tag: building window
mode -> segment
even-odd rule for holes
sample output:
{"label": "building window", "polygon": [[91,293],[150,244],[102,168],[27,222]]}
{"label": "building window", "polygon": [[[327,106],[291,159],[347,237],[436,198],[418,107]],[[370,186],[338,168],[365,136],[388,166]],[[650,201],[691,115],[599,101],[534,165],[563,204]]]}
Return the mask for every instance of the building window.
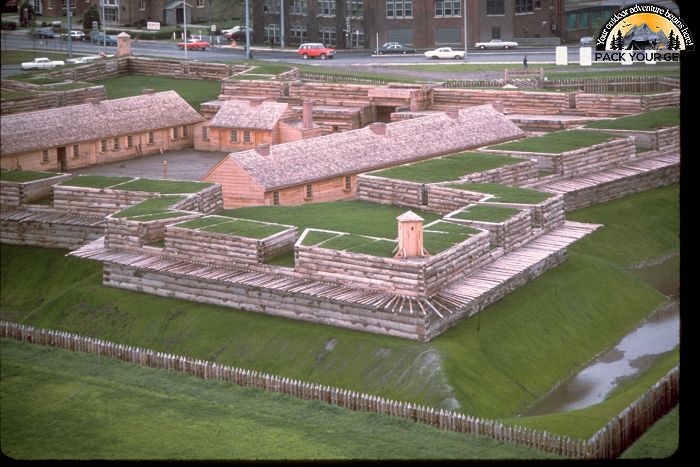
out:
{"label": "building window", "polygon": [[461,16],[461,0],[436,0],[435,5],[435,17],[457,17]]}
{"label": "building window", "polygon": [[126,147],[129,148],[133,148],[133,137],[132,135],[128,135],[127,138]]}
{"label": "building window", "polygon": [[106,152],[107,150],[107,140],[101,140],[100,143],[100,152]]}
{"label": "building window", "polygon": [[386,0],[386,15],[388,19],[412,18],[412,0]]}
{"label": "building window", "polygon": [[505,15],[505,11],[504,0],[487,0],[487,8],[486,15],[498,15],[502,16]]}
{"label": "building window", "polygon": [[272,199],[273,205],[280,205],[280,198],[279,191],[273,191],[272,195]]}
{"label": "building window", "polygon": [[243,142],[246,143],[251,143],[251,132],[248,130],[244,130],[243,135]]}
{"label": "building window", "polygon": [[154,133],[151,131],[149,131],[147,135],[147,140],[148,144],[154,144]]}
{"label": "building window", "polygon": [[263,5],[263,10],[265,14],[279,14],[280,12],[280,0],[264,0]]}
{"label": "building window", "polygon": [[306,25],[295,24],[290,27],[290,39],[289,37],[290,42],[296,44],[300,44],[307,41],[308,35],[308,29]]}
{"label": "building window", "polygon": [[355,29],[357,30],[352,31],[349,37],[349,44],[348,44],[350,48],[364,48],[365,39],[364,38],[364,31],[360,29]]}
{"label": "building window", "polygon": [[120,148],[120,144],[118,136],[113,139],[113,148],[114,150],[118,150]]}
{"label": "building window", "polygon": [[47,9],[53,9],[53,0],[48,0],[47,5]]}
{"label": "building window", "polygon": [[203,8],[204,6],[204,0],[197,0],[196,3],[196,7],[199,8]]}
{"label": "building window", "polygon": [[178,138],[178,131],[177,127],[173,127],[171,130],[171,139],[174,140]]}
{"label": "building window", "polygon": [[209,127],[202,127],[202,139],[206,141],[207,140],[209,140]]}
{"label": "building window", "polygon": [[501,34],[500,27],[492,27],[492,39],[499,39],[501,38]]}
{"label": "building window", "polygon": [[323,44],[331,47],[335,47],[337,45],[336,28],[334,27],[320,27],[319,30],[319,39]]}
{"label": "building window", "polygon": [[104,14],[105,22],[118,22],[119,14],[119,9],[117,8],[103,8]]}
{"label": "building window", "polygon": [[48,163],[49,161],[49,151],[47,150],[43,150],[42,153],[42,163]]}
{"label": "building window", "polygon": [[351,189],[351,176],[345,176],[344,179],[344,191],[350,191]]}
{"label": "building window", "polygon": [[308,9],[308,4],[307,0],[292,0],[290,7],[290,15],[301,15],[306,16]]}
{"label": "building window", "polygon": [[515,0],[515,12],[516,14],[521,13],[529,13],[534,11],[533,0]]}
{"label": "building window", "polygon": [[188,138],[189,136],[189,128],[186,126],[182,126],[182,137],[184,138]]}
{"label": "building window", "polygon": [[280,43],[279,39],[280,35],[280,24],[267,24],[264,28],[264,39],[266,43],[275,43],[279,44]]}
{"label": "building window", "polygon": [[79,150],[79,146],[78,144],[74,144],[72,148],[72,157],[75,158],[79,158],[80,155]]}
{"label": "building window", "polygon": [[139,10],[145,10],[146,4],[145,0],[140,0],[139,3]]}
{"label": "building window", "polygon": [[317,0],[318,10],[318,16],[336,16],[336,0]]}
{"label": "building window", "polygon": [[236,143],[239,141],[238,136],[238,132],[236,129],[232,129],[230,132],[230,139],[232,143]]}
{"label": "building window", "polygon": [[364,14],[363,7],[364,9],[364,0],[346,0],[345,5],[346,3],[346,10],[345,8],[346,16],[353,18],[363,18]]}
{"label": "building window", "polygon": [[305,199],[307,200],[311,200],[313,196],[313,191],[312,184],[307,184],[305,188]]}
{"label": "building window", "polygon": [[[71,0],[70,3],[71,8],[74,12],[75,11],[76,5],[76,0]],[[66,0],[62,0],[61,5],[62,5],[62,9],[66,10]]]}
{"label": "building window", "polygon": [[541,9],[541,0],[534,0],[534,8],[537,9]]}

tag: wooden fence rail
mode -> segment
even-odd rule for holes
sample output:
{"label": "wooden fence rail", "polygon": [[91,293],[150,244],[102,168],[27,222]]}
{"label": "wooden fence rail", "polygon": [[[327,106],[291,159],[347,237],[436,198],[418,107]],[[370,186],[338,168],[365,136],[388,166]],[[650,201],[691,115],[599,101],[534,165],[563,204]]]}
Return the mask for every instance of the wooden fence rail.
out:
{"label": "wooden fence rail", "polygon": [[0,320],[0,336],[26,342],[99,355],[145,366],[181,372],[204,379],[227,381],[240,386],[256,387],[267,391],[278,392],[307,400],[316,400],[357,411],[378,413],[403,418],[447,430],[489,437],[498,441],[516,443],[566,457],[584,459],[617,457],[650,426],[677,404],[679,389],[679,367],[675,368],[646,393],[634,402],[587,441],[519,426],[504,425],[500,422],[405,402],[397,401],[349,390],[296,380],[289,378],[146,349],[108,342],[61,331],[49,330]]}

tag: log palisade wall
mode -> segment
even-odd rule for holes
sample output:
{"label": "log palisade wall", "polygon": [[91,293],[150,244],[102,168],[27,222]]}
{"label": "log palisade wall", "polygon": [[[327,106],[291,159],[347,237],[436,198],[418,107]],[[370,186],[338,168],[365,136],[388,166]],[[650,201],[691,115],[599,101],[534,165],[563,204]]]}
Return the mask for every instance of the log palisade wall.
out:
{"label": "log palisade wall", "polygon": [[21,182],[0,181],[0,208],[15,207],[50,196],[54,185],[69,179],[73,176],[69,174],[57,174],[53,176],[35,181]]}
{"label": "log palisade wall", "polygon": [[503,222],[491,222],[477,221],[452,217],[462,210],[459,210],[452,213],[444,218],[453,222],[488,231],[490,232],[490,242],[492,247],[500,247],[507,251],[512,251],[529,239],[532,234],[531,215],[526,209]]}
{"label": "log palisade wall", "polygon": [[19,211],[3,211],[0,215],[0,237],[1,243],[6,244],[36,246],[46,248],[56,248],[75,249],[105,235],[105,220],[101,217],[79,216],[67,214],[63,212],[48,208],[34,208]]}
{"label": "log palisade wall", "polygon": [[43,92],[31,95],[12,98],[2,100],[2,105],[0,108],[0,114],[5,115],[46,109],[64,106],[82,104],[88,102],[88,99],[95,99],[102,100],[106,98],[105,89],[103,85],[102,85],[62,91],[52,91],[50,89],[42,89]]}
{"label": "log palisade wall", "polygon": [[122,190],[107,188],[102,189],[98,188],[78,187],[63,185],[56,185],[54,188],[54,207],[70,213],[95,216],[105,216],[124,209],[154,196],[156,194],[149,192],[142,192]]}
{"label": "log palisade wall", "polygon": [[538,173],[537,162],[534,160],[525,160],[525,161],[475,173],[458,177],[461,181],[473,183],[497,183],[512,186],[520,186],[538,181]]}
{"label": "log palisade wall", "polygon": [[126,250],[139,250],[146,245],[162,241],[165,237],[165,232],[166,226],[175,222],[181,222],[202,216],[200,213],[193,213],[183,212],[180,216],[163,219],[148,221],[141,221],[124,218],[107,217],[107,225],[105,239],[105,245],[111,248]]}
{"label": "log palisade wall", "polygon": [[501,207],[506,207],[529,210],[531,218],[531,224],[534,229],[541,229],[547,231],[560,226],[565,221],[565,206],[564,195],[558,194],[540,203],[531,205],[515,203],[503,203],[490,201],[487,199],[478,204],[491,205]]}
{"label": "log palisade wall", "polygon": [[616,458],[651,426],[678,404],[680,388],[680,371],[678,366],[672,369],[646,392],[629,405],[588,440],[579,439],[512,425],[505,425],[499,421],[479,418],[448,410],[432,408],[357,392],[219,364],[212,362],[114,343],[61,331],[42,329],[0,320],[0,337],[79,352],[89,353],[149,367],[179,372],[207,380],[218,380],[241,386],[253,387],[270,392],[276,392],[307,400],[315,400],[356,411],[375,413],[402,418],[446,430],[488,437],[501,442],[516,443],[566,457],[580,459],[607,459]]}

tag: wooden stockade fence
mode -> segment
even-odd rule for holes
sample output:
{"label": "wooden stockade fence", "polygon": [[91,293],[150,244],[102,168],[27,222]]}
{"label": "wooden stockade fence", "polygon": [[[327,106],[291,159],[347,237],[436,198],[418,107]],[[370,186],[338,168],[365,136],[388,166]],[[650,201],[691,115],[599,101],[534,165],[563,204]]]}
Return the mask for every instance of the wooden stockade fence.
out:
{"label": "wooden stockade fence", "polygon": [[488,437],[498,441],[515,443],[571,458],[588,459],[617,457],[650,426],[678,403],[679,385],[679,367],[675,367],[649,390],[624,410],[591,438],[586,440],[559,435],[526,427],[505,425],[495,420],[484,419],[446,410],[393,400],[349,390],[306,382],[260,372],[222,365],[211,362],[113,343],[61,331],[49,330],[0,320],[0,336],[26,342],[60,348],[77,352],[91,353],[145,366],[181,372],[204,379],[227,381],[242,386],[256,387],[267,391],[284,393],[301,399],[316,400],[358,411],[378,413],[403,418],[447,430]]}

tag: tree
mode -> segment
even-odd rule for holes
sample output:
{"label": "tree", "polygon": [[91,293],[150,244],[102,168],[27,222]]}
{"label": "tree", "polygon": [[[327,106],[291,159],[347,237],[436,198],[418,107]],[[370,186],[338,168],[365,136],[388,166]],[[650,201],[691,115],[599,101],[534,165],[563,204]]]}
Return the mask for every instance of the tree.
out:
{"label": "tree", "polygon": [[673,50],[675,45],[675,41],[676,37],[673,31],[674,30],[671,30],[668,36],[668,43],[667,47],[669,50]]}
{"label": "tree", "polygon": [[93,21],[96,21],[99,29],[100,25],[100,15],[98,10],[95,4],[92,4],[84,11],[83,16],[83,20],[82,24],[84,30],[91,30]]}
{"label": "tree", "polygon": [[616,50],[622,50],[623,48],[623,37],[621,32],[622,31],[618,29],[617,35],[615,40],[616,42]]}
{"label": "tree", "polygon": [[21,5],[19,9],[20,23],[21,27],[27,27],[33,25],[36,17],[36,14],[32,3],[27,0],[25,0]]}

